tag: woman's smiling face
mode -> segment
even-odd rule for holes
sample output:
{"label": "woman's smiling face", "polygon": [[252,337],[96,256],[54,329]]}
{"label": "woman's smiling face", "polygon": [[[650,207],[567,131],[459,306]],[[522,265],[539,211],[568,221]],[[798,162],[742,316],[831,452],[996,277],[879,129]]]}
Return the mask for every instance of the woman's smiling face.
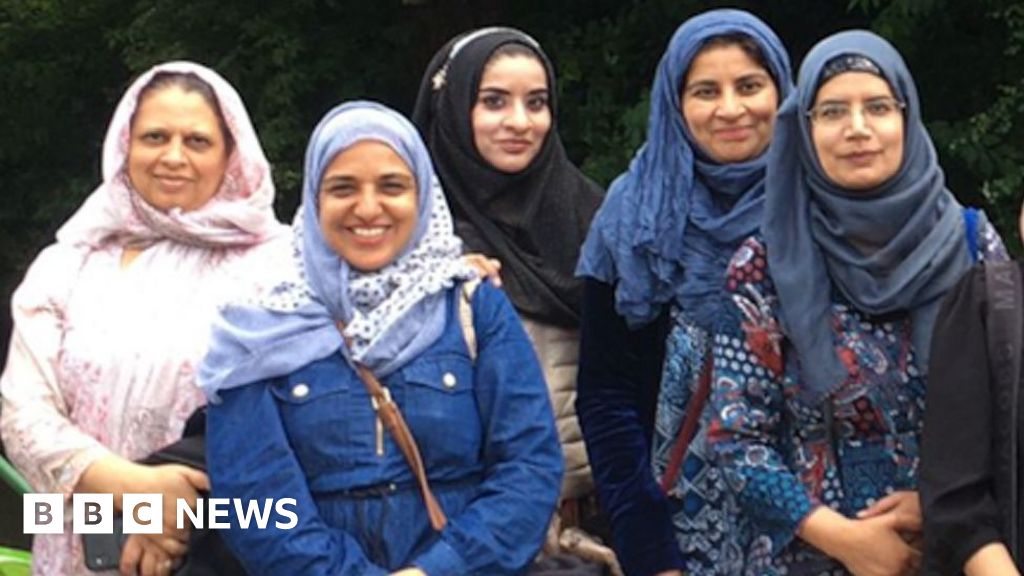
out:
{"label": "woman's smiling face", "polygon": [[146,93],[140,101],[131,125],[127,169],[132,186],[147,203],[163,212],[176,207],[186,211],[198,209],[211,199],[220,187],[228,164],[228,146],[217,113],[200,93],[172,84]]}
{"label": "woman's smiling face", "polygon": [[878,187],[893,177],[901,168],[904,152],[904,118],[901,104],[896,99],[887,81],[874,74],[866,72],[844,72],[824,82],[818,90],[811,112],[811,133],[816,155],[823,171],[834,184],[850,190],[868,190]]}
{"label": "woman's smiling face", "polygon": [[507,173],[517,173],[527,168],[539,152],[544,143],[552,124],[552,116],[549,104],[549,89],[546,72],[538,57],[516,54],[512,55],[498,55],[490,60],[485,67],[481,78],[476,101],[470,114],[475,145],[481,157],[497,170]]}
{"label": "woman's smiling face", "polygon": [[682,117],[693,139],[712,160],[723,164],[747,161],[763,153],[770,143],[779,101],[778,91],[771,75],[737,43],[710,46],[701,50],[692,62],[684,80],[681,95]]}
{"label": "woman's smiling face", "polygon": [[362,140],[339,152],[324,171],[318,196],[320,226],[326,243],[353,268],[365,272],[376,271],[395,261],[410,241],[418,223],[418,194],[417,183],[408,165],[389,145],[373,140]]}

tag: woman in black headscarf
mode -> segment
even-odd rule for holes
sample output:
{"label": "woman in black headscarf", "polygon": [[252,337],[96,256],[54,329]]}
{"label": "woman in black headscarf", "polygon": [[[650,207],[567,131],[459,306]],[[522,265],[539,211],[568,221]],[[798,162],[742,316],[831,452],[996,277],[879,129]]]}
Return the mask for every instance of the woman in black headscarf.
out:
{"label": "woman in black headscarf", "polygon": [[535,40],[520,31],[508,28],[484,28],[453,38],[432,58],[421,83],[413,118],[427,142],[454,216],[457,232],[469,250],[501,261],[501,280],[529,334],[543,366],[551,395],[566,461],[566,471],[561,497],[574,498],[590,493],[592,485],[584,447],[574,411],[581,281],[573,277],[579,250],[604,193],[569,161],[556,130],[555,78],[552,65]]}

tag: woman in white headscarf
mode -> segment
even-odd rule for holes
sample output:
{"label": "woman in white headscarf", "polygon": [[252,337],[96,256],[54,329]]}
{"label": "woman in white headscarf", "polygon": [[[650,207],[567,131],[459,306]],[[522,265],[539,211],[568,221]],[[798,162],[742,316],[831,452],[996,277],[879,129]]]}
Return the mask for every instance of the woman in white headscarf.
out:
{"label": "woman in white headscarf", "polygon": [[[120,568],[145,574],[168,574],[174,559],[184,553],[187,533],[174,529],[176,497],[195,502],[197,491],[207,487],[207,477],[200,471],[177,465],[147,466],[133,462],[180,438],[187,418],[206,401],[195,384],[196,369],[207,348],[209,330],[219,302],[236,293],[255,288],[257,275],[287,237],[272,211],[274,192],[270,169],[242,101],[234,89],[212,70],[185,61],[158,65],[138,78],[122,97],[109,127],[103,149],[103,182],[57,234],[57,242],[40,252],[13,298],[14,331],[2,381],[2,436],[8,455],[36,491],[70,496],[76,492],[113,494],[116,509],[124,493],[161,493],[164,497],[164,534],[152,537],[132,536],[126,544]],[[36,534],[33,547],[35,574],[91,574],[84,565],[81,538],[71,533],[70,513],[63,534]]]}

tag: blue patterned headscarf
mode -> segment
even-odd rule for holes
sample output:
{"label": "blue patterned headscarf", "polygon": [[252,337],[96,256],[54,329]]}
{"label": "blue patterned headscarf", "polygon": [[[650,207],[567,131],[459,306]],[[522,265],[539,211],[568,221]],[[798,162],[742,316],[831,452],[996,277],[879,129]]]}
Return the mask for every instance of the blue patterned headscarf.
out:
{"label": "blue patterned headscarf", "polygon": [[[848,375],[836,351],[830,309],[834,289],[861,312],[872,316],[908,310],[912,316],[912,338],[920,373],[926,373],[930,339],[940,299],[971,265],[961,207],[946,187],[933,144],[922,122],[917,91],[909,71],[897,50],[882,38],[868,31],[845,31],[826,38],[810,51],[801,67],[797,91],[783,103],[777,119],[775,136],[769,152],[764,231],[771,274],[779,295],[782,325],[800,360],[804,398],[815,402],[836,389]],[[852,191],[836,186],[825,174],[815,153],[807,111],[812,107],[825,70],[837,57],[863,56],[875,64],[899,101],[905,103],[904,156],[899,172],[874,190]]]}
{"label": "blue patterned headscarf", "polygon": [[[452,220],[426,148],[415,127],[395,111],[373,102],[350,102],[331,110],[314,130],[306,152],[302,204],[293,222],[294,250],[291,266],[280,272],[282,278],[272,289],[248,302],[224,307],[215,325],[209,353],[200,368],[199,383],[207,396],[214,400],[218,391],[291,372],[341,349],[347,357],[384,376],[403,366],[436,341],[446,327],[446,289],[475,274],[461,258],[461,243],[454,234]],[[414,234],[395,260],[377,271],[357,271],[325,242],[319,221],[318,195],[323,174],[337,154],[362,141],[376,141],[391,147],[408,166],[416,179],[418,216]],[[342,321],[352,349],[344,346],[336,321]]]}
{"label": "blue patterned headscarf", "polygon": [[633,328],[654,320],[666,302],[675,301],[700,325],[710,329],[722,290],[727,262],[743,239],[757,231],[761,221],[765,155],[741,163],[719,164],[709,160],[692,138],[680,114],[681,90],[688,69],[707,41],[720,35],[746,34],[760,47],[778,89],[780,101],[792,91],[790,63],[783,44],[767,25],[747,12],[730,9],[713,10],[691,18],[677,29],[658,67],[652,91],[646,143],[638,150],[627,171],[614,181],[585,242],[577,273],[615,285],[616,310]]}

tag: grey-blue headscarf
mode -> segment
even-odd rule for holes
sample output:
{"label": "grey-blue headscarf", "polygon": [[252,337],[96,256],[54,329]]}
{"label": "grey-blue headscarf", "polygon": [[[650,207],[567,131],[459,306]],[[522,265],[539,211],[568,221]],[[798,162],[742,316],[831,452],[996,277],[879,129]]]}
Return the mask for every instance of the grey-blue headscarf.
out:
{"label": "grey-blue headscarf", "polygon": [[750,37],[761,49],[778,90],[780,101],[792,91],[790,63],[783,44],[768,26],[748,12],[730,9],[712,10],[689,19],[676,30],[658,67],[652,91],[646,143],[638,150],[628,169],[613,182],[584,244],[577,274],[615,285],[616,310],[633,328],[652,321],[666,303],[675,300],[699,325],[710,329],[722,290],[727,262],[743,239],[757,231],[761,222],[765,155],[741,163],[721,164],[710,161],[696,145],[681,116],[680,102],[682,86],[691,63],[708,40],[721,35],[742,34]]}
{"label": "grey-blue headscarf", "polygon": [[[454,234],[451,218],[426,148],[415,127],[399,113],[373,102],[351,102],[332,109],[315,128],[306,151],[302,203],[293,224],[295,250],[290,268],[280,272],[281,279],[268,292],[243,303],[224,306],[214,328],[210,349],[199,371],[199,385],[213,401],[220,390],[286,374],[341,349],[347,358],[367,366],[382,377],[406,364],[438,339],[446,326],[446,289],[475,274],[461,258],[461,243]],[[409,167],[416,180],[418,217],[413,236],[394,261],[377,271],[359,271],[351,267],[325,241],[318,218],[318,195],[323,174],[336,155],[356,143],[369,140],[383,143],[396,152]],[[345,347],[336,322],[343,321],[352,348]]]}
{"label": "grey-blue headscarf", "polygon": [[[971,265],[960,205],[946,188],[933,144],[922,122],[917,91],[909,71],[897,50],[882,38],[868,31],[845,31],[826,38],[810,51],[800,69],[797,91],[781,106],[768,156],[764,234],[771,274],[780,298],[782,327],[797,353],[801,368],[802,394],[807,401],[819,401],[842,384],[848,373],[837,354],[830,311],[834,289],[859,311],[872,316],[908,310],[911,314],[913,344],[921,374],[927,371],[930,337],[941,298]],[[824,67],[841,55],[860,55],[876,63],[897,99],[905,103],[904,155],[901,167],[891,179],[871,191],[849,191],[834,184],[826,177],[815,153],[807,112],[813,105]]]}

